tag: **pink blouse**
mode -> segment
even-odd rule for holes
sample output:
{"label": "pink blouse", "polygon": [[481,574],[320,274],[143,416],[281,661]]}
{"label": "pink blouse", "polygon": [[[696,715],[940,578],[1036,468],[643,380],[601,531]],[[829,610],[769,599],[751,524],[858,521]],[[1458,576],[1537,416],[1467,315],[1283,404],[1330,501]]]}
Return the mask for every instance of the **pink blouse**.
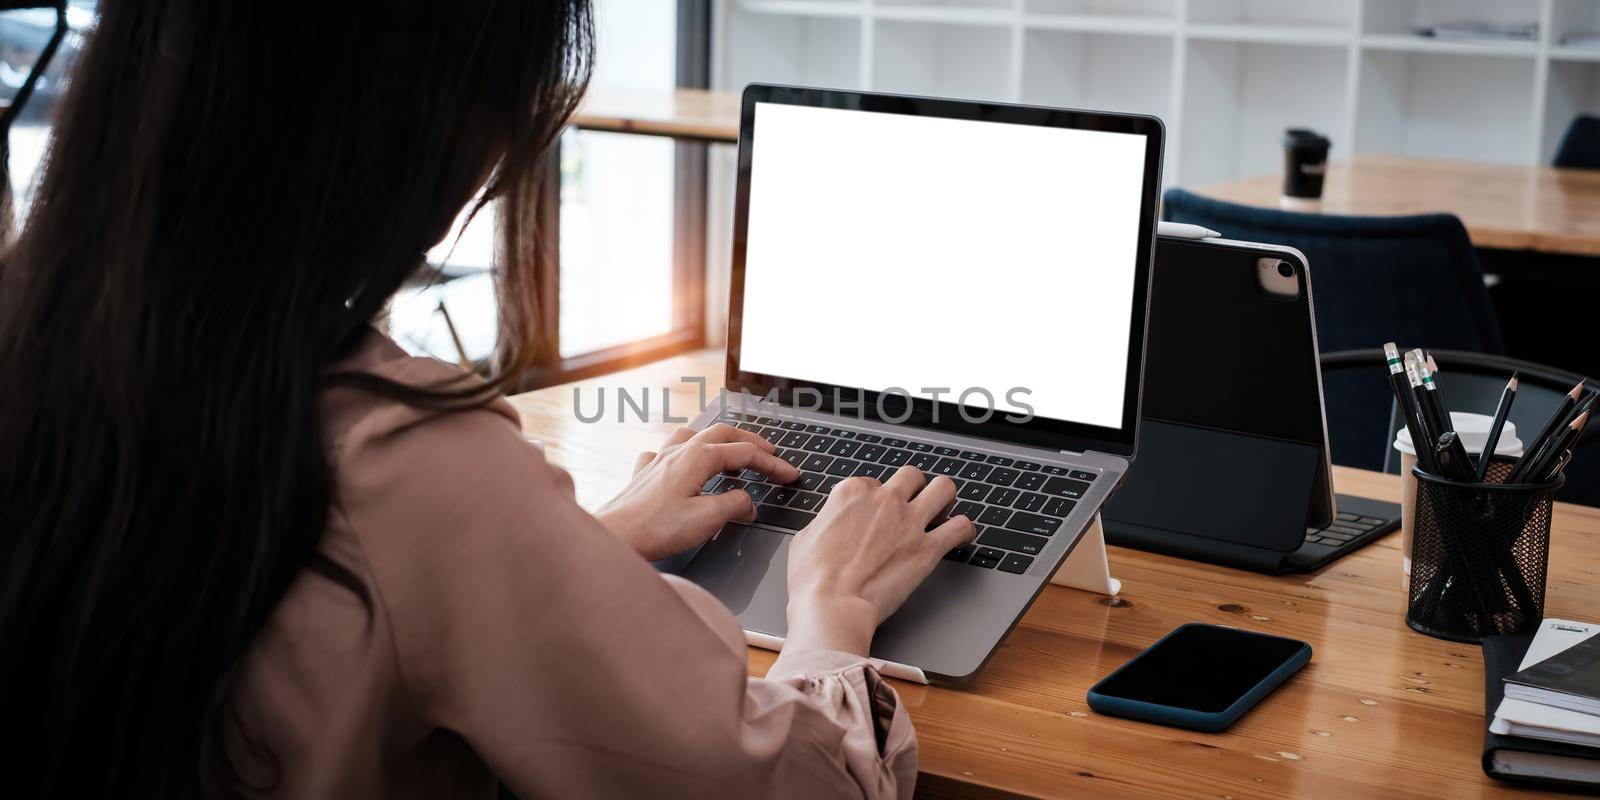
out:
{"label": "pink blouse", "polygon": [[[264,795],[292,797],[494,797],[496,778],[522,797],[911,797],[916,774],[916,735],[895,693],[861,657],[833,651],[783,652],[764,680],[746,678],[746,650],[737,621],[717,600],[690,583],[661,575],[576,504],[568,477],[521,437],[516,412],[503,399],[470,411],[429,412],[347,389],[325,396],[324,417],[337,494],[321,549],[367,585],[372,606],[325,577],[303,570],[246,657],[235,698],[242,733],[228,743],[237,766]],[[408,355],[376,334],[343,366],[419,385],[435,385],[456,368]]]}

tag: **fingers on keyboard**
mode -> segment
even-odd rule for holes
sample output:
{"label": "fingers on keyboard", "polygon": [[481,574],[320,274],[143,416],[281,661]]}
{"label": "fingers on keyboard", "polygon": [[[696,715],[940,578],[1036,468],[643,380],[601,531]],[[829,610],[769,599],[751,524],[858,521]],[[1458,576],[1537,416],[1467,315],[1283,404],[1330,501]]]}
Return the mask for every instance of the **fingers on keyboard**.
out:
{"label": "fingers on keyboard", "polygon": [[[732,428],[776,445],[775,455],[800,471],[797,479],[781,486],[759,470],[748,468],[714,476],[700,490],[708,495],[744,490],[757,505],[756,523],[791,532],[802,529],[813,520],[834,487],[845,478],[859,476],[889,482],[907,464],[917,470],[906,474],[910,497],[919,496],[930,481],[943,477],[956,488],[927,526],[931,530],[954,516],[965,516],[975,524],[975,540],[946,552],[945,559],[1003,573],[1025,574],[1097,477],[1095,473],[917,441],[729,411],[722,420]],[[1364,518],[1341,517],[1329,529],[1308,529],[1306,536],[1335,544],[1371,527]]]}

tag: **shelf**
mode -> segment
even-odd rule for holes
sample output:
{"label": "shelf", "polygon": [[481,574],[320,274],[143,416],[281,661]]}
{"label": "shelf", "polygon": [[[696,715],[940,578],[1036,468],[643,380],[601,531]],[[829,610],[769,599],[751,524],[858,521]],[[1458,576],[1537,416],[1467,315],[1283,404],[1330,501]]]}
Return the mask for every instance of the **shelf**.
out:
{"label": "shelf", "polygon": [[1252,24],[1191,24],[1187,30],[1189,38],[1203,40],[1322,46],[1346,46],[1351,39],[1348,31],[1319,26]]}
{"label": "shelf", "polygon": [[1354,25],[1356,4],[1361,0],[1317,0],[1313,3],[1302,0],[1190,0],[1188,12],[1189,23],[1199,26],[1226,26],[1261,27],[1269,29],[1316,29],[1332,35],[1343,36],[1346,42]]}
{"label": "shelf", "polygon": [[1310,128],[1333,137],[1336,152],[1349,145],[1338,141],[1347,115],[1346,96],[1349,52],[1343,48],[1302,46],[1297,44],[1195,40],[1186,49],[1180,163],[1182,185],[1203,185],[1242,176],[1275,171],[1281,167],[1283,132],[1290,127]]}
{"label": "shelf", "polygon": [[1413,53],[1427,53],[1533,59],[1538,55],[1538,45],[1532,42],[1465,42],[1441,40],[1409,34],[1366,34],[1361,39],[1361,45],[1366,49]]}
{"label": "shelf", "polygon": [[1554,61],[1583,62],[1600,62],[1600,47],[1567,47],[1557,46],[1550,49],[1549,56]]}
{"label": "shelf", "polygon": [[[726,38],[715,85],[730,90],[754,80],[1148,113],[1162,117],[1169,127],[1168,183],[1194,186],[1279,169],[1281,132],[1288,126],[1313,127],[1333,138],[1335,158],[1371,153],[1519,163],[1547,161],[1573,114],[1600,113],[1600,47],[1561,46],[1561,37],[1600,31],[1600,0],[992,0],[720,0]],[[1475,20],[1505,26],[1540,25],[1539,40],[1456,40],[1418,36],[1417,30]]]}
{"label": "shelf", "polygon": [[977,99],[1008,100],[1011,51],[1011,32],[1008,28],[985,25],[958,25],[919,21],[882,20],[876,24],[873,46],[873,88],[880,91]]}
{"label": "shelf", "polygon": [[[1484,58],[1458,53],[1379,51],[1364,52],[1360,69],[1360,97],[1357,111],[1356,152],[1363,153],[1461,159],[1506,163],[1526,162],[1533,151],[1533,90],[1535,83],[1535,63],[1531,60]],[[1486,98],[1492,98],[1492,113],[1486,113]]]}
{"label": "shelf", "polygon": [[1548,78],[1549,82],[1538,158],[1541,163],[1549,163],[1573,118],[1580,114],[1600,114],[1600,61],[1565,61],[1551,63]]}
{"label": "shelf", "polygon": [[845,0],[741,0],[738,5],[740,10],[753,14],[857,18],[864,14],[865,6],[859,2],[849,2]]}
{"label": "shelf", "polygon": [[882,20],[905,21],[920,23],[968,25],[1001,26],[1010,25],[1015,16],[1013,11],[1006,9],[982,7],[891,5],[878,5],[873,13],[875,17]]}
{"label": "shelf", "polygon": [[1022,9],[1025,14],[1073,16],[1136,17],[1148,19],[1164,19],[1175,23],[1177,15],[1177,0],[1022,0]]}
{"label": "shelf", "polygon": [[1176,19],[1148,16],[1120,16],[1089,14],[1035,14],[1024,16],[1023,21],[1024,26],[1031,29],[1116,34],[1170,35],[1177,30]]}
{"label": "shelf", "polygon": [[1541,22],[1541,0],[1367,0],[1362,22],[1363,32],[1369,34],[1398,35],[1412,35],[1419,28],[1466,22],[1482,22],[1500,25],[1521,25]]}
{"label": "shelf", "polygon": [[[1541,163],[1552,163],[1559,147],[1574,119],[1581,115],[1600,116],[1600,48],[1588,47],[1553,48],[1552,51],[1540,137],[1538,158]],[[1582,30],[1591,32],[1600,21],[1600,1],[1587,6],[1588,15],[1583,20]]]}
{"label": "shelf", "polygon": [[1552,0],[1550,19],[1550,33],[1548,40],[1551,46],[1550,55],[1552,59],[1567,61],[1600,61],[1600,44],[1585,46],[1569,46],[1561,43],[1569,36],[1582,35],[1594,35],[1600,32],[1600,0]]}
{"label": "shelf", "polygon": [[922,12],[944,10],[985,10],[1010,12],[1016,10],[1018,0],[875,0],[876,9],[895,8],[917,9]]}
{"label": "shelf", "polygon": [[748,11],[742,7],[735,7],[728,20],[729,34],[747,45],[730,51],[723,67],[724,78],[722,85],[736,90],[751,82],[765,82],[861,89],[861,22],[855,19],[826,16],[783,16]]}
{"label": "shelf", "polygon": [[1022,102],[1044,105],[1151,114],[1165,118],[1171,118],[1171,83],[1173,46],[1170,37],[1141,35],[1095,35],[1072,31],[1030,30],[1025,36]]}

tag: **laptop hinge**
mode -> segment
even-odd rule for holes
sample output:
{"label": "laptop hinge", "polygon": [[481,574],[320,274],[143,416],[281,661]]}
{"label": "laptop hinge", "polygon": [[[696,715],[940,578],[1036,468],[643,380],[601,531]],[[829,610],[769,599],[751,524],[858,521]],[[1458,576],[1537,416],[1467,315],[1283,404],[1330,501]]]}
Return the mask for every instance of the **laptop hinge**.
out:
{"label": "laptop hinge", "polygon": [[1100,456],[1117,459],[1121,459],[1132,462],[1133,458],[1130,454],[1113,453],[1104,451],[1087,450],[1079,453],[1071,453],[1071,455],[1082,456]]}
{"label": "laptop hinge", "polygon": [[1135,462],[1136,453],[1128,453],[1124,454],[1090,450],[1078,455],[1087,455],[1102,456],[1124,460],[1131,467]]}

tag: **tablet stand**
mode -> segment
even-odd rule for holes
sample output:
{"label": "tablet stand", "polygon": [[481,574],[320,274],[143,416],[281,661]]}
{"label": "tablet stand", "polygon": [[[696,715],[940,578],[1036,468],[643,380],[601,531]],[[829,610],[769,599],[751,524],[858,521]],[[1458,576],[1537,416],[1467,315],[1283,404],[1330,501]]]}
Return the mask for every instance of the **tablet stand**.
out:
{"label": "tablet stand", "polygon": [[1051,579],[1050,584],[1111,596],[1120,593],[1121,582],[1110,575],[1103,529],[1098,512],[1082,538]]}
{"label": "tablet stand", "polygon": [[[1106,538],[1122,546],[1253,571],[1280,572],[1286,558],[1303,544],[1306,531],[1325,512],[1329,498],[1324,452],[1316,446],[1233,431],[1205,429],[1148,419],[1141,426],[1138,473],[1128,479],[1107,507]],[[1191,478],[1203,470],[1228,478],[1197,483]]]}

